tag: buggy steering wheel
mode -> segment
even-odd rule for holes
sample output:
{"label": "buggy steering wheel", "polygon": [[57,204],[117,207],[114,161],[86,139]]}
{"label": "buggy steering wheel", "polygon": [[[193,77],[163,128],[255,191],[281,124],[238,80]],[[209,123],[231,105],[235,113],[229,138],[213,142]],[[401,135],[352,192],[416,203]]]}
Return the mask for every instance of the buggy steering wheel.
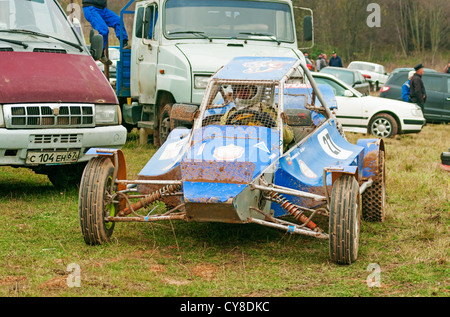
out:
{"label": "buggy steering wheel", "polygon": [[228,125],[249,125],[250,122],[256,125],[264,126],[268,128],[273,128],[276,126],[276,122],[269,113],[246,109],[236,111],[227,118],[226,123]]}

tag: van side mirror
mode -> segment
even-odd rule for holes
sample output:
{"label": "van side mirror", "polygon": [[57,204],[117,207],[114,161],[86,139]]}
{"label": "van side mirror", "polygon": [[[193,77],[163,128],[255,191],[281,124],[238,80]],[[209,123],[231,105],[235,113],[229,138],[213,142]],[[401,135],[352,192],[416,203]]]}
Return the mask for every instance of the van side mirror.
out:
{"label": "van side mirror", "polygon": [[103,38],[100,34],[96,34],[92,35],[91,33],[90,40],[91,41],[90,48],[90,52],[94,60],[98,60],[101,58],[103,49]]}
{"label": "van side mirror", "polygon": [[312,16],[306,16],[304,17],[303,26],[303,35],[304,41],[312,41],[313,39],[313,25]]}

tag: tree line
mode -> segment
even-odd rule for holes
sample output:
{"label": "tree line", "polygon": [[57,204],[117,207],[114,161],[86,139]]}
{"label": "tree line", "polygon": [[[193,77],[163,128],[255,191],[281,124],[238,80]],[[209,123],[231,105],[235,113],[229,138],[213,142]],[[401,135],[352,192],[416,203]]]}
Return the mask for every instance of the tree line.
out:
{"label": "tree line", "polygon": [[[432,60],[440,50],[449,50],[450,1],[445,0],[309,0],[292,0],[294,6],[311,8],[313,10],[314,20],[315,46],[310,52],[313,58],[323,51],[337,50],[340,56],[347,61],[362,58],[366,60],[383,60],[387,56],[400,55],[406,57],[411,54],[422,55],[426,52],[432,55]],[[107,7],[119,14],[121,10],[130,0],[110,0]],[[298,34],[298,38],[302,39],[302,19],[304,14],[294,9]],[[65,10],[70,3],[81,5],[81,0],[58,0]],[[132,29],[132,15],[126,15],[126,26],[128,30]],[[376,18],[379,14],[379,26],[370,26],[367,21]],[[369,11],[370,4],[374,4],[379,8],[379,12]],[[89,26],[81,13],[82,22],[86,30]],[[310,44],[299,41],[299,47],[306,47]],[[114,36],[110,34],[110,39],[114,42]]]}
{"label": "tree line", "polygon": [[[405,57],[411,54],[421,55],[428,51],[434,57],[440,50],[450,50],[449,35],[450,1],[446,0],[315,0],[293,0],[294,6],[308,7],[313,9],[314,15],[315,39],[316,46],[315,51],[319,51],[324,48],[337,50],[344,59],[349,60],[365,56],[366,60],[380,58],[382,54],[390,54],[395,51]],[[377,12],[370,10],[371,4],[375,4],[379,9],[379,26],[370,26],[370,20],[376,18]]]}

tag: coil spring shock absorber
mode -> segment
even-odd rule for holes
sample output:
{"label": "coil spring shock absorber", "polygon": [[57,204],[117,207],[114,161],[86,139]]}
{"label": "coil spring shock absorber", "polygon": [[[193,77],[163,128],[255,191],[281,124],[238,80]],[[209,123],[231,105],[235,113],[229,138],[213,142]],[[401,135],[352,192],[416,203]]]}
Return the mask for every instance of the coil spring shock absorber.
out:
{"label": "coil spring shock absorber", "polygon": [[269,192],[268,194],[271,199],[272,200],[278,204],[285,210],[291,214],[294,218],[302,222],[302,223],[306,223],[306,226],[310,229],[317,232],[323,232],[323,230],[316,225],[313,221],[309,220],[309,218],[304,215],[303,211],[296,206],[290,202],[282,195],[278,193],[274,192]]}
{"label": "coil spring shock absorber", "polygon": [[152,193],[142,198],[141,199],[130,206],[126,207],[122,212],[123,215],[127,215],[134,211],[136,211],[142,208],[144,208],[155,201],[159,200],[160,199],[164,196],[178,191],[181,190],[182,186],[178,184],[174,184],[176,185],[167,185]]}

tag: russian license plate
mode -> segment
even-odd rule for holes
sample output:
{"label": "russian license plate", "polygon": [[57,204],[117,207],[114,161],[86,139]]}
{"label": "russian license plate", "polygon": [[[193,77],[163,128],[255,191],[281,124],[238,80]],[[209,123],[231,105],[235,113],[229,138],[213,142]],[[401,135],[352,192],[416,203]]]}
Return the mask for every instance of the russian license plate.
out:
{"label": "russian license plate", "polygon": [[26,164],[47,164],[68,163],[72,163],[77,161],[79,157],[79,150],[73,150],[71,151],[51,151],[53,152],[46,151],[42,151],[36,152],[30,151],[27,153]]}

